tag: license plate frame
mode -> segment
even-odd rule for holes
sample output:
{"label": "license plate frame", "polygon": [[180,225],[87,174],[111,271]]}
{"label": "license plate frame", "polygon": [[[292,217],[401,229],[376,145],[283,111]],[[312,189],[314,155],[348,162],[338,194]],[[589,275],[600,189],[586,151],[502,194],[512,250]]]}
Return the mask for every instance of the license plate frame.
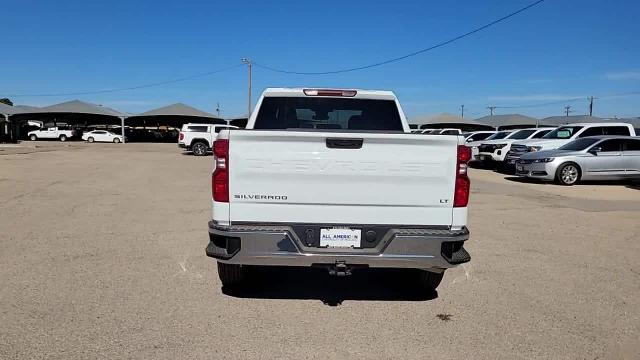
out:
{"label": "license plate frame", "polygon": [[320,247],[333,248],[360,248],[362,241],[362,229],[344,228],[320,228]]}

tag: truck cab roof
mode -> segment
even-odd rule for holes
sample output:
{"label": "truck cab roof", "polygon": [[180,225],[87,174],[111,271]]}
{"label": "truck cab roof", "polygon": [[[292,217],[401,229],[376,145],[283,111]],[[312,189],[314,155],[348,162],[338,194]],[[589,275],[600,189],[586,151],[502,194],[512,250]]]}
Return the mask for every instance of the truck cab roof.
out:
{"label": "truck cab roof", "polygon": [[[385,90],[344,89],[336,88],[327,89],[326,88],[268,88],[263,91],[263,96],[268,97],[305,97],[309,96],[326,97],[347,97],[363,99],[376,99],[395,100],[396,98],[395,94],[391,91]],[[319,93],[314,94],[314,90]],[[342,93],[347,95],[341,95]]]}

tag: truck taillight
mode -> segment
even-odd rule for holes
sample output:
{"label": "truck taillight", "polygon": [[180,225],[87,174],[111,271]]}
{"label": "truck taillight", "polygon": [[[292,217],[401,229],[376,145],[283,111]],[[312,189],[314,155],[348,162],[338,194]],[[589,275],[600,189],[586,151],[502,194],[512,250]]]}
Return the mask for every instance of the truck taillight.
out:
{"label": "truck taillight", "polygon": [[468,167],[467,163],[471,160],[471,149],[464,145],[458,145],[455,187],[454,194],[454,207],[466,207],[468,203],[470,190],[470,180],[467,173]]}
{"label": "truck taillight", "polygon": [[179,139],[180,141],[184,140],[184,134],[185,133],[181,132],[179,134]]}
{"label": "truck taillight", "polygon": [[213,200],[219,202],[229,202],[229,156],[229,144],[228,139],[219,139],[214,142],[213,151],[215,158],[215,168],[212,175],[212,192]]}

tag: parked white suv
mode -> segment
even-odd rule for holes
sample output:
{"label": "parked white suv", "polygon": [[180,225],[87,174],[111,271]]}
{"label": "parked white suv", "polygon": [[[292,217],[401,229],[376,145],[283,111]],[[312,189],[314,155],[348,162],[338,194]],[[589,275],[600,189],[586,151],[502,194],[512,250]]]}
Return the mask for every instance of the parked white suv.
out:
{"label": "parked white suv", "polygon": [[631,136],[636,136],[635,128],[629,123],[604,122],[602,123],[577,123],[561,126],[550,132],[541,138],[514,142],[511,146],[511,150],[507,153],[506,160],[509,164],[515,164],[520,157],[527,152],[556,149],[578,138],[606,135]]}
{"label": "parked white suv", "polygon": [[476,160],[479,153],[479,147],[482,143],[487,141],[494,140],[504,139],[514,131],[508,130],[504,130],[502,131],[498,131],[491,135],[485,139],[472,141],[465,140],[465,145],[471,149],[472,153],[471,161]]}
{"label": "parked white suv", "polygon": [[221,131],[214,145],[215,165],[212,177],[213,208],[206,254],[218,260],[218,273],[224,287],[241,284],[247,266],[318,266],[327,268],[330,274],[341,276],[350,274],[352,269],[372,267],[416,269],[416,285],[432,290],[438,286],[446,269],[471,260],[462,243],[468,239],[467,208],[470,186],[466,168],[471,153],[461,136],[412,134],[395,95],[389,91],[278,88],[265,90],[249,120],[245,130]]}
{"label": "parked white suv", "polygon": [[506,155],[510,149],[512,144],[513,143],[520,140],[533,139],[537,139],[541,138],[555,128],[551,127],[547,128],[531,128],[516,130],[503,139],[483,141],[478,148],[478,154],[475,160],[501,162],[505,161]]}
{"label": "parked white suv", "polygon": [[48,127],[28,132],[28,138],[33,141],[41,139],[58,139],[63,142],[70,138],[74,137],[77,133],[73,130],[61,129],[58,127]]}
{"label": "parked white suv", "polygon": [[179,147],[191,152],[196,156],[203,156],[210,152],[216,137],[221,130],[226,129],[237,129],[237,127],[229,125],[199,124],[193,123],[189,123],[183,125],[178,138],[178,145]]}

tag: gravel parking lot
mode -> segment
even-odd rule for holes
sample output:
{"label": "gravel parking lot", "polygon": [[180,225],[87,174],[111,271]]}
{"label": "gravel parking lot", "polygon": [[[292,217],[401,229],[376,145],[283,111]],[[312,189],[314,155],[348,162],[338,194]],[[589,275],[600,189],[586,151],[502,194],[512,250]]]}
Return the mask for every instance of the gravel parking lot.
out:
{"label": "gravel parking lot", "polygon": [[199,158],[183,155],[174,144],[116,144],[44,143],[43,147],[7,147],[0,150],[0,358],[48,358],[71,359],[102,358],[319,358],[372,358],[565,359],[640,358],[640,187],[626,184],[578,185],[570,188],[522,182],[490,171],[472,169],[473,190],[470,211],[471,240],[466,244],[473,261],[447,272],[436,296],[416,293],[407,282],[396,281],[405,273],[368,271],[343,279],[329,278],[323,271],[275,269],[257,278],[254,291],[229,295],[222,293],[213,260],[205,256],[210,203],[211,157]]}

